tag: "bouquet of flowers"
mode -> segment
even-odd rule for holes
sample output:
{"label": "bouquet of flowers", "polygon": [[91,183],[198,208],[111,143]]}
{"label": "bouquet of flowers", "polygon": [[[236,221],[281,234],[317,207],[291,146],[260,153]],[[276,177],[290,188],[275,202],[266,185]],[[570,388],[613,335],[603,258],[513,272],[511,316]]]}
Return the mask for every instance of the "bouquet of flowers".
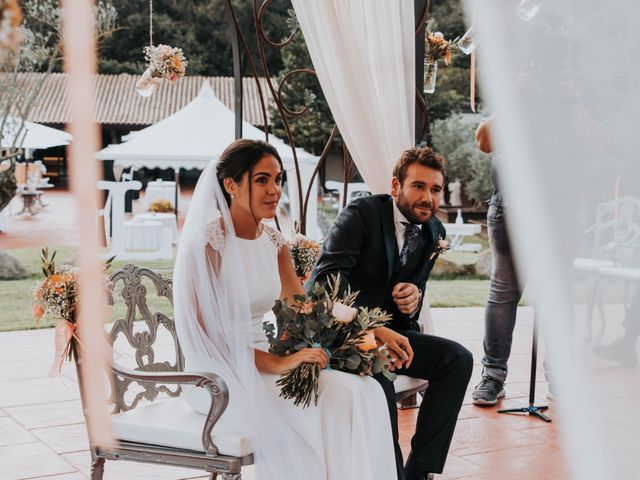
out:
{"label": "bouquet of flowers", "polygon": [[297,232],[289,244],[289,248],[297,276],[303,279],[312,270],[320,254],[320,244]]}
{"label": "bouquet of flowers", "polygon": [[166,199],[157,199],[150,203],[148,210],[149,212],[158,213],[174,213],[174,208],[173,204],[170,200]]}
{"label": "bouquet of flowers", "polygon": [[[54,376],[60,373],[61,366],[65,356],[69,361],[77,359],[76,343],[72,340],[77,340],[76,331],[76,310],[79,269],[73,267],[69,265],[63,265],[58,268],[55,263],[56,250],[50,257],[47,247],[42,250],[41,265],[45,278],[36,285],[34,292],[34,301],[32,311],[36,324],[44,317],[50,320],[57,320],[56,331],[56,355],[49,375]],[[105,270],[109,267],[115,257],[111,257],[106,263]]]}
{"label": "bouquet of flowers", "polygon": [[161,44],[157,46],[148,46],[144,48],[145,59],[148,63],[148,67],[136,84],[136,89],[139,94],[146,97],[151,95],[164,78],[174,84],[177,80],[185,75],[188,63],[181,49]]}
{"label": "bouquet of flowers", "polygon": [[[329,365],[325,368],[338,370],[359,375],[369,375],[381,373],[393,381],[396,375],[389,371],[388,349],[384,346],[378,346],[373,332],[375,328],[382,326],[390,319],[389,315],[379,308],[352,307],[358,292],[348,292],[342,298],[338,298],[339,277],[332,277],[328,290],[316,282],[310,296],[296,296],[294,305],[288,305],[286,301],[277,300],[273,308],[276,319],[277,327],[268,322],[264,322],[263,326],[270,344],[269,352],[279,356],[287,356],[306,348],[323,348],[329,357]],[[320,367],[316,364],[304,363],[284,373],[276,384],[281,387],[280,395],[284,398],[293,400],[295,405],[309,406],[312,400],[317,406],[318,386]]]}

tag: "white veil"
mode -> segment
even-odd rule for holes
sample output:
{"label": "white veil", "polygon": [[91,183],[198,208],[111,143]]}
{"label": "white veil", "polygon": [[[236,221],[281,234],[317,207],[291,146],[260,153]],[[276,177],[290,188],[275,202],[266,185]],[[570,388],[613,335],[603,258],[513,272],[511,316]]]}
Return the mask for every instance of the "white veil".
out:
{"label": "white veil", "polygon": [[[230,394],[229,405],[221,421],[250,438],[254,454],[257,479],[323,479],[324,466],[322,462],[293,428],[290,420],[286,418],[280,400],[270,391],[255,367],[252,343],[250,302],[231,216],[216,176],[216,164],[212,161],[203,172],[196,187],[181,236],[174,272],[174,301],[175,321],[180,344],[185,356],[187,371],[210,371],[221,376],[227,384]],[[218,249],[206,245],[213,234]]]}

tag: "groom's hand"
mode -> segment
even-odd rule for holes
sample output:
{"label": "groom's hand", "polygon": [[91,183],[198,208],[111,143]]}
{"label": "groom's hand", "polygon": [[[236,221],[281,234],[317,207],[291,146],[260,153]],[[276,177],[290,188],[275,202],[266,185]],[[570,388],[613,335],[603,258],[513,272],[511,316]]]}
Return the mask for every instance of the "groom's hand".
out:
{"label": "groom's hand", "polygon": [[410,366],[413,359],[414,353],[412,348],[408,340],[408,338],[386,327],[378,327],[373,331],[379,343],[387,345],[392,362],[390,369],[392,371],[404,367],[406,368]]}
{"label": "groom's hand", "polygon": [[409,315],[413,314],[417,309],[422,296],[420,289],[415,284],[400,282],[395,285],[391,293],[393,299],[397,306],[399,311],[404,314]]}

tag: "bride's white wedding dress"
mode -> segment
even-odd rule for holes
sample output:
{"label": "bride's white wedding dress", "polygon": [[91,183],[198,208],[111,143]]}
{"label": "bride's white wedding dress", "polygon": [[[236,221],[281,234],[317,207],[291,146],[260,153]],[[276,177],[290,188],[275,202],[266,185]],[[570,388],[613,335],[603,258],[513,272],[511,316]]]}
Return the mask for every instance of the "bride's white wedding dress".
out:
{"label": "bride's white wedding dress", "polygon": [[[392,480],[396,478],[395,456],[387,404],[381,386],[372,377],[364,377],[333,370],[324,370],[320,373],[318,406],[312,404],[306,408],[296,407],[291,400],[279,398],[275,403],[294,428],[319,458],[319,464],[325,466],[326,472],[318,477],[333,480]],[[262,326],[265,314],[271,310],[275,299],[279,298],[281,287],[277,255],[286,242],[280,233],[265,225],[259,238],[252,240],[237,238],[240,256],[249,295],[252,319],[251,326],[255,348],[267,351],[269,346]],[[275,397],[279,397],[279,388],[275,385],[279,375],[261,374]],[[220,234],[210,230],[210,244],[215,248],[219,248]],[[295,450],[296,445],[281,447]]]}

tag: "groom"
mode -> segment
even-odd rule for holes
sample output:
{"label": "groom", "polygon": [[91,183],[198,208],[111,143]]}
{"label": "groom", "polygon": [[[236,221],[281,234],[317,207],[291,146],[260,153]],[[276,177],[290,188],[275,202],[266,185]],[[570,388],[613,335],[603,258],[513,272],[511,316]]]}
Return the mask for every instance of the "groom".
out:
{"label": "groom", "polygon": [[457,343],[443,338],[420,333],[418,321],[427,280],[436,259],[438,240],[445,237],[445,229],[435,215],[441,201],[445,173],[443,158],[428,147],[410,149],[404,152],[394,168],[390,195],[375,195],[354,200],[339,215],[326,238],[310,284],[316,281],[327,282],[330,275],[340,273],[343,290],[349,285],[353,291],[360,291],[356,301],[359,306],[381,307],[393,316],[387,327],[379,327],[375,332],[378,342],[388,344],[397,373],[430,381],[419,411],[415,433],[411,441],[411,451],[404,469],[398,438],[397,410],[393,383],[381,375],[375,376],[385,391],[392,423],[399,480],[427,479],[443,471],[449,447],[473,365],[472,353]]}

